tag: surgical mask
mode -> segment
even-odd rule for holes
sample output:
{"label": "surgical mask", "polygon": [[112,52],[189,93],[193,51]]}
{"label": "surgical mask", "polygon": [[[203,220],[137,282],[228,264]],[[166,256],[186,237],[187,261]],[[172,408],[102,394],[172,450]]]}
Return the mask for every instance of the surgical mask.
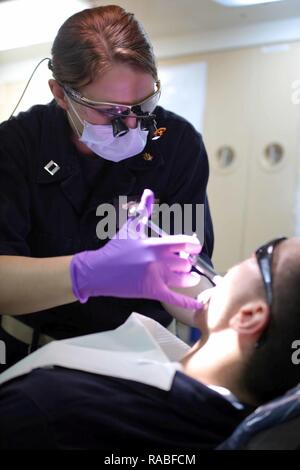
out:
{"label": "surgical mask", "polygon": [[141,130],[139,122],[135,129],[130,129],[125,135],[118,137],[114,137],[112,127],[111,125],[97,125],[89,123],[83,119],[83,122],[68,97],[68,99],[71,107],[78,119],[83,124],[83,131],[81,136],[69,112],[68,114],[79,137],[79,141],[83,143],[97,155],[109,161],[118,162],[134,156],[142,152],[146,145],[149,131]]}

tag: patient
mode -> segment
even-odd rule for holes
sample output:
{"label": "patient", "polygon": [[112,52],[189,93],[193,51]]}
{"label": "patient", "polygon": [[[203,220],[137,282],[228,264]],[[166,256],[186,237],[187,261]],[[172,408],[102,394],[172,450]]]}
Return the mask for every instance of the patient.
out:
{"label": "patient", "polygon": [[[300,239],[280,239],[261,248],[250,258],[231,269],[217,286],[201,294],[204,305],[203,309],[195,313],[194,321],[202,333],[202,339],[189,349],[174,372],[169,389],[134,380],[60,367],[34,369],[31,373],[11,380],[0,386],[0,448],[108,449],[115,450],[129,446],[138,448],[214,448],[228,437],[242,420],[257,406],[281,394],[299,382],[299,370],[291,361],[293,340],[300,338]],[[141,362],[142,357],[137,356],[137,364]]]}

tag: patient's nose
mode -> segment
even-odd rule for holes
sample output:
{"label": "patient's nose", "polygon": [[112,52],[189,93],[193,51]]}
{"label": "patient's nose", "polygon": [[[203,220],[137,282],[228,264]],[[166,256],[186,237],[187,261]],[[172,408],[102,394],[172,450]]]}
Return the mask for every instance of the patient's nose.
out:
{"label": "patient's nose", "polygon": [[210,299],[214,291],[215,287],[211,288],[210,288],[203,291],[197,296],[197,300],[200,302],[203,302],[203,304],[206,304]]}
{"label": "patient's nose", "polygon": [[216,286],[220,284],[222,282],[223,278],[222,276],[218,275],[213,278],[213,282],[214,282]]}

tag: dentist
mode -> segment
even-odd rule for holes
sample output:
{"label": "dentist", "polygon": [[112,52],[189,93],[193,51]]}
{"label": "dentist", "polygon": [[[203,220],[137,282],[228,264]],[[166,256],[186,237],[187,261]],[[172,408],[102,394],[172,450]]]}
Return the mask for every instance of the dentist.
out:
{"label": "dentist", "polygon": [[[54,99],[49,105],[37,105],[0,125],[0,309],[1,319],[0,338],[7,344],[7,366],[19,360],[31,351],[53,339],[61,339],[115,328],[123,323],[134,310],[168,326],[173,318],[160,302],[192,309],[199,307],[197,301],[170,291],[170,287],[180,288],[193,285],[189,262],[177,256],[176,252],[199,253],[209,262],[213,248],[213,231],[206,192],[208,177],[208,160],[202,138],[186,120],[158,106],[161,89],[152,48],[145,32],[134,16],[120,7],[114,5],[87,9],[75,14],[62,25],[54,41],[49,66],[54,76],[49,82]],[[135,201],[140,200],[145,188],[151,189],[142,199],[145,208],[153,205],[152,191],[160,204],[190,206],[194,225],[199,205],[204,206],[204,239],[199,242],[186,235],[160,239],[106,239],[97,237],[96,229],[98,221],[97,208],[102,204],[115,205],[121,195]],[[117,226],[116,232],[123,229]]]}

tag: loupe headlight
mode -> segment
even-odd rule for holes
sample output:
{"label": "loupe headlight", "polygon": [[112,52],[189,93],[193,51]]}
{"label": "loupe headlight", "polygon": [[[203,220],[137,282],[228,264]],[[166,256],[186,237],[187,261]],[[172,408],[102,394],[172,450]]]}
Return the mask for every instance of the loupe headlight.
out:
{"label": "loupe headlight", "polygon": [[140,121],[141,130],[148,131],[149,131],[150,136],[151,140],[156,140],[161,136],[155,135],[155,133],[157,129],[155,118],[155,116],[153,115],[149,115],[149,116],[141,118]]}
{"label": "loupe headlight", "polygon": [[129,132],[129,130],[128,128],[121,117],[118,117],[112,120],[112,125],[113,133],[114,137],[120,137],[124,135]]}
{"label": "loupe headlight", "polygon": [[[151,114],[147,116],[140,117],[137,115],[134,117],[139,121],[141,130],[148,131],[151,139],[154,140],[158,139],[161,136],[156,134],[157,127],[156,126],[155,115]],[[127,116],[113,118],[112,123],[113,133],[114,137],[120,137],[126,134],[129,130],[124,121]]]}

